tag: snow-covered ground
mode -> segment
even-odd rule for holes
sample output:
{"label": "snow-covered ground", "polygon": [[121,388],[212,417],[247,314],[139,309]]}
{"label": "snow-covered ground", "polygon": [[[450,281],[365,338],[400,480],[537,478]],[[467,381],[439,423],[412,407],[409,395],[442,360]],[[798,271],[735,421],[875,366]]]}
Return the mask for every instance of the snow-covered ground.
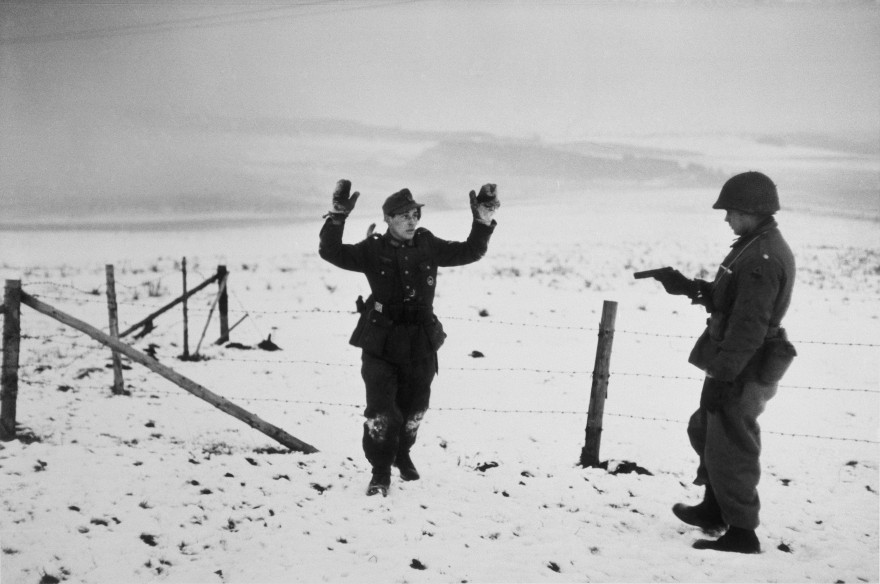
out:
{"label": "snow-covered ground", "polygon": [[[778,220],[800,263],[792,308],[784,323],[800,354],[763,418],[762,554],[752,557],[691,549],[702,533],[679,522],[669,511],[676,501],[697,502],[702,491],[691,484],[696,463],[685,433],[686,421],[698,400],[701,376],[685,361],[706,314],[651,281],[634,281],[632,271],[671,264],[692,277],[713,274],[733,237],[713,203],[715,189],[680,193],[587,193],[558,200],[502,205],[489,253],[480,263],[441,271],[435,307],[449,334],[414,458],[423,480],[403,484],[394,476],[388,498],[364,496],[369,470],[360,448],[363,397],[358,350],[348,345],[356,295],[368,293],[363,276],[337,270],[316,256],[320,221],[185,232],[102,231],[0,232],[0,277],[21,279],[24,292],[106,330],[104,264],[114,264],[123,330],[180,294],[180,258],[188,258],[190,288],[222,264],[229,268],[230,323],[247,314],[230,339],[252,349],[218,347],[216,313],[200,348],[205,360],[182,362],[182,310],[158,317],[155,331],[133,343],[184,375],[320,449],[312,455],[288,452],[280,444],[134,363],[124,373],[128,397],[112,397],[109,350],[24,306],[18,414],[22,439],[0,445],[2,584],[68,582],[554,582],[641,581],[878,582],[878,377],[880,245],[877,221],[783,210]],[[601,459],[634,462],[652,475],[580,468],[599,318],[605,300],[618,302]],[[465,238],[470,221],[466,191],[480,185],[462,185],[460,210],[425,211],[423,225],[448,240]],[[349,223],[345,240],[356,242],[376,220],[383,195],[365,193]],[[190,352],[197,344],[217,288],[213,286],[190,301]],[[269,334],[282,351],[256,349]]]}

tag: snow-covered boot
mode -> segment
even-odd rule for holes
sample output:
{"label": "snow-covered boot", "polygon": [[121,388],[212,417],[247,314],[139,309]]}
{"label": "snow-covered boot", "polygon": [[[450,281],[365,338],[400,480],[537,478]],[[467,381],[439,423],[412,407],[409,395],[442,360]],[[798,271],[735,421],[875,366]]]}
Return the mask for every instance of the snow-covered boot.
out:
{"label": "snow-covered boot", "polygon": [[398,453],[393,465],[399,469],[401,479],[405,481],[411,481],[418,480],[420,476],[411,459],[409,451]]}
{"label": "snow-covered boot", "polygon": [[761,552],[760,543],[754,530],[740,528],[731,526],[729,530],[717,540],[698,540],[693,544],[693,548],[700,549],[749,554],[756,554]]}
{"label": "snow-covered boot", "polygon": [[717,502],[711,485],[706,485],[704,499],[701,503],[695,506],[688,506],[682,503],[675,504],[672,509],[673,513],[681,520],[690,525],[696,526],[707,532],[712,532],[722,530],[727,526],[722,516],[720,507]]}
{"label": "snow-covered boot", "polygon": [[382,494],[383,497],[387,497],[389,486],[390,488],[390,469],[386,468],[373,468],[372,476],[366,492],[367,496],[372,496],[378,494]]}

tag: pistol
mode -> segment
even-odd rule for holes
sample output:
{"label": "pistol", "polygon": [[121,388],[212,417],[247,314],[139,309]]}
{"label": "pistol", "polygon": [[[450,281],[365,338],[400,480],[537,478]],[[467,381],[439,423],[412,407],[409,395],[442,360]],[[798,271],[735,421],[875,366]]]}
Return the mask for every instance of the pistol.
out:
{"label": "pistol", "polygon": [[635,279],[639,279],[650,278],[673,272],[674,268],[669,266],[661,268],[653,269],[637,272],[636,271],[633,275]]}

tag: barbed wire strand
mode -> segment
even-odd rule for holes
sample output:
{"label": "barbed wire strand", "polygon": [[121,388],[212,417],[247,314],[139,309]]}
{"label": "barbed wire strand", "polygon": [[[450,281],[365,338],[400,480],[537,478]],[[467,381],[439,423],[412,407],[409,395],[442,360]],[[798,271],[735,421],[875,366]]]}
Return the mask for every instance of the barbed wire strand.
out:
{"label": "barbed wire strand", "polygon": [[[317,365],[329,367],[346,367],[351,368],[360,367],[360,363],[347,363],[302,359],[273,359],[239,358],[224,356],[211,356],[211,360],[247,363],[275,364],[280,365],[288,364]],[[443,370],[454,371],[491,372],[526,372],[567,375],[593,375],[593,370],[564,370],[518,367],[463,367],[445,366]],[[611,371],[609,375],[630,376],[669,380],[702,381],[702,377],[685,376],[632,372]],[[788,388],[833,391],[847,391],[851,392],[880,393],[880,389],[862,388],[846,388],[780,384],[779,388]]]}
{"label": "barbed wire strand", "polygon": [[[493,319],[450,316],[444,318],[463,322],[560,330],[597,331],[598,327],[568,326],[509,321]],[[438,411],[473,411],[486,413],[544,415],[585,415],[584,412],[561,410],[525,410],[470,407],[434,407]],[[546,374],[585,375],[593,372],[576,370],[563,371],[548,369],[520,367],[516,368],[480,368],[454,367],[449,369],[458,371],[507,372],[532,372]],[[328,310],[319,308],[278,311],[247,311],[238,295],[232,294],[244,314],[337,314],[349,316],[357,313],[352,311]],[[355,367],[357,364],[344,364],[310,360],[275,360],[241,359],[221,357],[220,360],[253,363],[257,362],[281,364],[308,364],[332,367]],[[87,302],[104,303],[103,299],[93,298],[100,295],[101,286],[89,291],[69,284],[45,281],[28,283],[29,286],[49,285],[61,289],[68,289],[90,297]],[[301,400],[287,400],[276,398],[260,398],[239,396],[232,399],[247,401],[271,401],[315,405],[361,408],[363,404],[348,404]],[[878,444],[878,441],[841,437],[768,431],[767,433],[782,436]],[[630,372],[610,372],[615,375],[677,380],[700,381],[697,377]],[[681,335],[619,329],[616,333],[663,338],[696,338],[691,335]],[[605,412],[609,416],[645,421],[684,424],[680,420]],[[880,393],[876,390],[860,388],[839,388],[808,386],[781,386],[780,387],[834,391],[848,391],[872,393]],[[823,341],[800,340],[799,343],[835,346],[875,347],[880,345],[869,343],[846,343]],[[96,349],[89,348],[66,362],[54,366],[65,369]],[[25,335],[26,340],[58,338],[47,335],[38,337]],[[72,301],[64,297],[48,297],[56,300]],[[124,303],[131,306],[147,306],[130,302]],[[40,382],[25,380],[24,383],[39,384]],[[41,364],[29,364],[25,367],[41,366]],[[165,276],[159,278],[160,285]],[[152,285],[151,281],[141,285]],[[125,286],[131,290],[137,287]],[[52,383],[44,382],[46,386]]]}
{"label": "barbed wire strand", "polygon": [[[530,410],[472,407],[436,406],[431,408],[432,411],[461,412],[470,411],[484,413],[502,414],[555,415],[573,415],[586,416],[587,412],[570,410]],[[247,396],[225,396],[227,399],[246,402],[272,402],[363,409],[365,405],[361,403],[356,404],[352,403],[332,402],[313,400],[297,400],[277,398],[262,398]],[[764,430],[767,434],[799,438],[804,438],[873,444],[880,444],[880,441],[866,439],[798,433]],[[627,414],[605,411],[604,414],[609,416],[644,421],[671,423],[679,425],[687,425],[687,421],[656,417]],[[158,394],[170,396],[179,396],[183,394],[165,391],[148,391],[150,395]],[[23,381],[35,385],[51,385],[47,382]],[[103,390],[111,388],[107,386],[80,386]]]}
{"label": "barbed wire strand", "polygon": [[[556,325],[527,322],[520,322],[483,318],[479,319],[457,316],[444,316],[444,319],[475,323],[550,329],[555,330],[575,330],[597,332],[599,327],[567,325]],[[357,312],[320,308],[280,310],[249,310],[244,308],[244,304],[236,297],[239,304],[242,308],[242,312],[249,314],[324,314],[353,315]],[[792,342],[806,344],[830,346],[867,347],[880,347],[878,343],[828,341],[792,339]],[[661,338],[672,338],[697,339],[695,335],[660,333],[622,329],[617,329],[614,333],[628,334]],[[74,290],[83,294],[94,297],[99,295],[99,291],[103,284],[90,291],[84,290],[73,285],[48,281],[28,282],[28,286],[43,285],[50,285]],[[117,302],[121,304],[134,305],[156,309],[160,307],[126,302]],[[191,270],[204,280],[204,275],[197,269]],[[42,296],[46,298],[56,300],[66,300],[60,297]],[[91,302],[104,302],[94,298]],[[160,280],[164,279],[168,275],[163,275]]]}
{"label": "barbed wire strand", "polygon": [[[274,359],[240,358],[214,355],[208,357],[211,360],[240,363],[253,363],[283,365],[316,365],[333,368],[340,367],[352,368],[361,367],[359,363],[336,363],[318,360],[300,359]],[[522,372],[546,374],[571,375],[593,375],[593,370],[565,370],[519,367],[462,367],[446,366],[444,370],[468,372]],[[638,372],[611,371],[609,376],[645,377],[643,378],[697,382],[702,381],[703,377],[685,376]],[[854,392],[880,394],[880,389],[864,388],[858,388],[780,384],[778,388],[804,389],[809,390]],[[96,348],[101,349],[102,345],[95,340]],[[54,337],[45,336],[29,338],[41,338],[48,339]]]}

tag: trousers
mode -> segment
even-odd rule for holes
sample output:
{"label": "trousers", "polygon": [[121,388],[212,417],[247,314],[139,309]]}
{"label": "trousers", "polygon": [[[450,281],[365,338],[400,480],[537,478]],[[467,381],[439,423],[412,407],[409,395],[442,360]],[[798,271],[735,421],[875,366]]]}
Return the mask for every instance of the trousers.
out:
{"label": "trousers", "polygon": [[363,437],[363,449],[367,459],[375,469],[388,470],[399,453],[408,453],[415,442],[421,422],[429,406],[432,381],[437,371],[436,352],[422,359],[403,364],[393,363],[363,351],[361,372],[366,388],[366,404]]}
{"label": "trousers", "polygon": [[695,484],[712,486],[725,521],[729,525],[745,529],[755,529],[759,526],[760,499],[757,488],[761,476],[760,457],[762,445],[758,418],[764,411],[767,403],[776,393],[778,384],[762,384],[756,380],[736,381],[743,386],[738,395],[727,398],[719,409],[711,412],[702,407],[697,409],[690,418],[687,431],[691,445],[700,458]]}

